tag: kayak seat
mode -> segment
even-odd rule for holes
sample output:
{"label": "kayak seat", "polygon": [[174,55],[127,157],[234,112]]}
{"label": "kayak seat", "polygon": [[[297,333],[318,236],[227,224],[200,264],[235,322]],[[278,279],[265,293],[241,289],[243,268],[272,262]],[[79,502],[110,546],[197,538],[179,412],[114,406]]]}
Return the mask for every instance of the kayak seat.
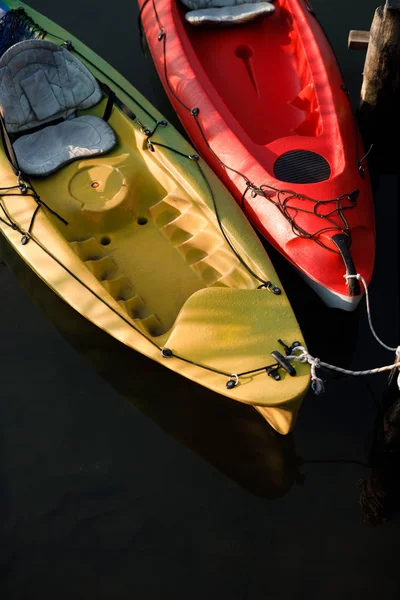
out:
{"label": "kayak seat", "polygon": [[35,39],[19,42],[8,49],[0,59],[0,98],[6,129],[12,141],[20,170],[27,175],[47,176],[56,171],[71,161],[85,157],[100,155],[112,149],[116,143],[116,137],[111,127],[100,117],[90,115],[76,116],[76,111],[87,109],[97,104],[102,98],[102,92],[96,80],[83,63],[64,48],[51,42]]}
{"label": "kayak seat", "polygon": [[249,0],[181,0],[184,5],[191,9],[185,16],[186,21],[195,26],[211,25],[218,26],[222,26],[242,24],[271,15],[275,9],[271,1]]}

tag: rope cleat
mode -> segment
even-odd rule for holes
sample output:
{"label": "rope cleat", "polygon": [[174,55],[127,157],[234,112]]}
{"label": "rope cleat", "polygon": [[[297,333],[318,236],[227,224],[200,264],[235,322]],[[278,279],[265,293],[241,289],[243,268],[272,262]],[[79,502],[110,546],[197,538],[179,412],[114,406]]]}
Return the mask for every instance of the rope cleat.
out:
{"label": "rope cleat", "polygon": [[292,355],[294,349],[302,345],[301,344],[299,341],[295,341],[289,346],[284,342],[280,339],[277,339],[278,343],[284,347],[286,356],[288,356]]}
{"label": "rope cleat", "polygon": [[280,365],[279,364],[275,364],[275,365],[265,367],[267,368],[265,369],[269,377],[270,377],[276,381],[280,381],[281,379],[279,372]]}
{"label": "rope cleat", "polygon": [[286,371],[292,377],[296,375],[296,371],[295,369],[287,358],[282,355],[279,351],[275,351],[271,352],[271,356],[277,361],[278,365]]}

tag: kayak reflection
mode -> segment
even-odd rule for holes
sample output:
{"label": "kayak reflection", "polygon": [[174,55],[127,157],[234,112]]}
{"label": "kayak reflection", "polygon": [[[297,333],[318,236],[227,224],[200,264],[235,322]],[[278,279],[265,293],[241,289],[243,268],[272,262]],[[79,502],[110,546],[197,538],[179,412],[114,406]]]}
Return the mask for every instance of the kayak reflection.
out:
{"label": "kayak reflection", "polygon": [[49,289],[8,245],[4,238],[0,235],[0,251],[3,259],[33,301],[86,362],[139,410],[170,435],[250,493],[265,498],[278,498],[288,493],[296,481],[298,473],[294,439],[292,434],[281,436],[250,406],[234,402],[186,379],[125,346],[88,322]]}

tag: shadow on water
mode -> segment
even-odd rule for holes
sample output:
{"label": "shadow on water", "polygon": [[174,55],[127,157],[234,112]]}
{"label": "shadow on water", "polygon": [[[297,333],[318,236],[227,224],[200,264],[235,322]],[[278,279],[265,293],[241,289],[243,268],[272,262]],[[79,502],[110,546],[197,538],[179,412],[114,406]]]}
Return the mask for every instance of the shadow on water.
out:
{"label": "shadow on water", "polygon": [[[4,470],[1,468],[0,479],[0,531],[4,531],[4,526],[8,521],[10,514],[10,504],[8,494],[6,478],[4,476]],[[0,543],[0,584],[3,582],[8,572],[9,566],[8,552],[5,544]],[[0,463],[1,467],[5,463],[3,438],[0,435]],[[0,257],[0,270],[6,268],[6,264]],[[0,415],[0,420],[3,416],[1,406]],[[1,239],[4,236],[0,235]]]}
{"label": "shadow on water", "polygon": [[288,261],[266,242],[266,240],[261,240],[278,273],[291,304],[304,336],[309,351],[312,355],[322,357],[325,362],[339,365],[343,367],[348,367],[353,359],[358,341],[358,334],[360,315],[360,308],[350,312],[327,307],[318,296],[302,278],[295,268],[290,265]]}
{"label": "shadow on water", "polygon": [[188,380],[128,348],[87,321],[49,289],[11,248],[4,238],[0,235],[0,252],[5,262],[33,301],[88,364],[92,367],[123,396],[128,399],[143,413],[174,438],[251,493],[259,497],[276,498],[283,496],[291,489],[298,475],[294,440],[292,435],[282,436],[276,433],[252,407],[232,401]]}

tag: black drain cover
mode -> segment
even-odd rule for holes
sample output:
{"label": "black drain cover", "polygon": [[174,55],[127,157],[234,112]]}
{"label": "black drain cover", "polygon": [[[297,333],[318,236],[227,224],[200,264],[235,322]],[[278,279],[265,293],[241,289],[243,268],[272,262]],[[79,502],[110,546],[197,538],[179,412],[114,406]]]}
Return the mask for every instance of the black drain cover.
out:
{"label": "black drain cover", "polygon": [[324,157],[314,152],[303,150],[293,150],[285,153],[278,158],[274,165],[274,176],[281,181],[293,183],[317,183],[329,179],[331,171],[329,164]]}

